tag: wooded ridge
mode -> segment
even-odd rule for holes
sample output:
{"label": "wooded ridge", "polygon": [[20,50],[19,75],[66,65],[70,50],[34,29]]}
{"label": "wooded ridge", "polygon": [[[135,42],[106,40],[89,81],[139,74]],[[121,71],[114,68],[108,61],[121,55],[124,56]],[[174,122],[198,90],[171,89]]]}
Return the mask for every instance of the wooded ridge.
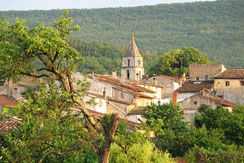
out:
{"label": "wooded ridge", "polygon": [[[74,24],[81,25],[81,30],[70,37],[70,39],[99,41],[106,42],[122,46],[128,45],[131,36],[131,32],[135,31],[135,37],[138,47],[142,50],[148,50],[152,53],[159,52],[166,52],[172,49],[179,49],[183,47],[195,47],[205,54],[209,56],[212,61],[218,62],[222,62],[226,65],[232,67],[244,67],[244,17],[244,2],[241,0],[219,0],[221,1],[209,2],[181,3],[182,4],[165,4],[153,6],[122,8],[88,9],[70,9],[70,15],[74,20]],[[45,11],[37,10],[31,11],[0,11],[10,22],[14,21],[16,17],[26,19],[27,26],[32,27],[42,23],[48,26],[52,25],[53,20],[57,19],[65,10],[49,10]]]}

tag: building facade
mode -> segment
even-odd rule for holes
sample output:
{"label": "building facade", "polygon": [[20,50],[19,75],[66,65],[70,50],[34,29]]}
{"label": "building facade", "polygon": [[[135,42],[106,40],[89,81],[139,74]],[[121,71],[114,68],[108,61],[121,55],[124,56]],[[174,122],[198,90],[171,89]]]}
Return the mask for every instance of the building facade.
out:
{"label": "building facade", "polygon": [[128,79],[138,81],[142,80],[142,78],[144,74],[143,59],[141,56],[134,39],[134,35],[132,35],[132,39],[128,48],[126,52],[126,55],[122,58],[122,62],[121,75],[123,77],[126,79]]}

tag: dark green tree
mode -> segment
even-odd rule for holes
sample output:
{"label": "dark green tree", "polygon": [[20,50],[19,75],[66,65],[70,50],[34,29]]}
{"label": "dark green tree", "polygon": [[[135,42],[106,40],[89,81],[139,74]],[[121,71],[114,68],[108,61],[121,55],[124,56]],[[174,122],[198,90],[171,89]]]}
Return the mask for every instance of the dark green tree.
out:
{"label": "dark green tree", "polygon": [[198,49],[191,47],[186,47],[182,49],[172,50],[166,53],[161,54],[161,56],[157,64],[153,67],[152,68],[151,72],[157,74],[162,74],[166,75],[171,76],[177,75],[180,76],[184,73],[188,74],[189,63],[190,64],[198,64],[211,63],[211,62],[208,58],[208,56],[201,53]]}
{"label": "dark green tree", "polygon": [[173,104],[172,103],[168,103],[160,104],[160,103],[157,105],[153,104],[150,106],[148,106],[142,114],[143,117],[147,119],[146,123],[151,129],[155,131],[155,136],[156,134],[155,140],[154,140],[157,147],[162,150],[165,151],[167,150],[173,157],[178,156],[183,156],[185,152],[188,147],[186,147],[182,144],[188,144],[186,137],[184,137],[186,132],[188,131],[187,127],[187,123],[183,121],[184,117],[183,116],[183,111],[181,111],[179,105],[173,106]]}

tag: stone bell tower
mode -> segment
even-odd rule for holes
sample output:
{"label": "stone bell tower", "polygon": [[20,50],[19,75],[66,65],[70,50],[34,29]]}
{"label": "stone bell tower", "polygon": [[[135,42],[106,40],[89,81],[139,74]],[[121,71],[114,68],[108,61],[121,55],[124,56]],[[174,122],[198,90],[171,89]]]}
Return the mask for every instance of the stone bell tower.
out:
{"label": "stone bell tower", "polygon": [[142,77],[144,74],[143,59],[136,45],[134,38],[134,34],[132,32],[132,39],[128,48],[126,52],[126,55],[122,58],[122,62],[121,75],[123,77],[126,79],[128,79],[138,81],[142,80]]}

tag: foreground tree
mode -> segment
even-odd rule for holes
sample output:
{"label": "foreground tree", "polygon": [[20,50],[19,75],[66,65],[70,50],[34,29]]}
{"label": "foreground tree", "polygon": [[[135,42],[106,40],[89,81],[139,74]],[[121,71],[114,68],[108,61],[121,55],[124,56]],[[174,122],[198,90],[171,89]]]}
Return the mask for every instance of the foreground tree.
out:
{"label": "foreground tree", "polygon": [[202,105],[199,109],[199,110],[201,114],[200,116],[196,116],[196,123],[200,126],[201,126],[205,125],[208,130],[216,129],[220,130],[224,133],[225,137],[225,142],[227,142],[227,144],[234,144],[243,146],[244,144],[244,106],[238,106],[234,108],[232,112],[230,112],[221,106],[218,106],[215,110],[210,107],[206,105]]}
{"label": "foreground tree", "polygon": [[15,78],[21,75],[31,76],[37,78],[43,78],[55,80],[60,82],[64,89],[64,93],[69,95],[70,98],[81,111],[86,121],[86,125],[90,133],[95,140],[97,139],[97,135],[103,135],[104,139],[96,152],[98,153],[100,162],[108,162],[111,143],[117,127],[118,121],[118,117],[115,113],[111,116],[111,120],[106,131],[103,128],[99,120],[94,119],[90,114],[81,98],[81,92],[75,89],[74,79],[72,77],[72,72],[75,72],[76,67],[76,63],[80,60],[79,53],[66,42],[68,37],[72,32],[81,29],[77,26],[71,27],[72,22],[72,18],[67,17],[68,13],[66,11],[65,16],[61,16],[59,21],[54,23],[54,27],[47,27],[42,24],[31,29],[25,26],[24,20],[19,20],[17,19],[15,24],[9,24],[6,20],[2,19],[0,23],[0,64],[1,68],[0,72],[0,76],[7,78]]}
{"label": "foreground tree", "polygon": [[187,139],[183,139],[186,138],[184,134],[188,131],[187,127],[187,123],[183,121],[184,117],[183,116],[183,111],[181,111],[179,105],[173,106],[172,102],[170,103],[159,104],[157,105],[153,104],[150,106],[148,106],[143,114],[142,113],[143,117],[147,119],[146,123],[151,129],[155,131],[155,140],[154,140],[157,147],[163,151],[167,151],[174,157],[179,156],[183,156],[186,150],[189,148],[188,145]]}
{"label": "foreground tree", "polygon": [[172,50],[168,52],[161,54],[160,60],[158,62],[153,68],[152,66],[151,72],[157,74],[162,74],[170,76],[172,76],[176,75],[180,76],[184,73],[188,74],[189,63],[190,64],[204,64],[211,63],[207,55],[202,54],[198,49],[191,47],[186,47],[182,49]]}
{"label": "foreground tree", "polygon": [[52,82],[48,86],[48,90],[45,84],[42,84],[34,91],[29,88],[25,94],[26,103],[20,102],[18,106],[13,108],[5,108],[5,112],[9,115],[18,116],[21,120],[18,125],[18,130],[10,132],[6,135],[0,134],[0,162],[74,162],[89,162],[88,159],[92,162],[97,161],[96,149],[92,142],[93,141],[85,125],[84,119],[81,119],[82,116],[80,112],[74,113],[70,109],[74,103],[70,98],[70,94],[63,94],[63,87],[59,87]]}

